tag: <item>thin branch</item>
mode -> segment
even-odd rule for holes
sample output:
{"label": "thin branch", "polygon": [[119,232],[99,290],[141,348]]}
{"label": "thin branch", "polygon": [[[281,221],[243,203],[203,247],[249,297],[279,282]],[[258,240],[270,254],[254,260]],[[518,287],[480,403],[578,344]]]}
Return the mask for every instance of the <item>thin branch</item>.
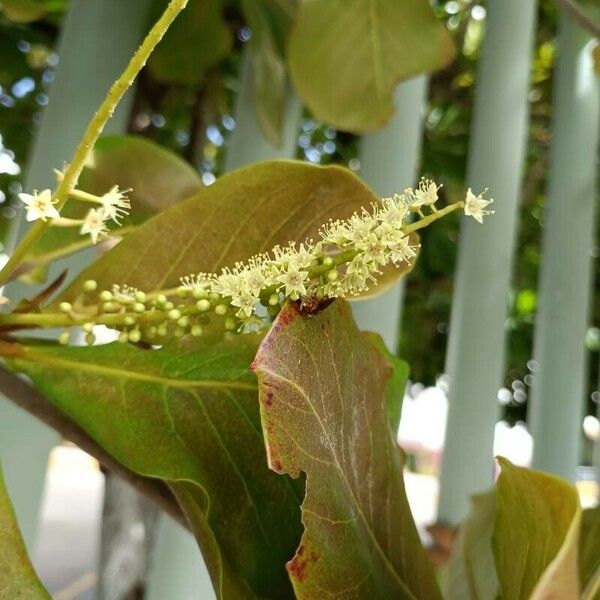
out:
{"label": "thin branch", "polygon": [[579,4],[574,0],[555,0],[555,3],[562,9],[571,15],[577,23],[595,37],[600,39],[600,23],[591,18]]}
{"label": "thin branch", "polygon": [[189,529],[189,524],[183,515],[173,495],[166,484],[159,480],[140,476],[131,471],[117,461],[89,436],[85,431],[56,408],[42,395],[20,377],[0,366],[0,392],[16,405],[22,408],[58,432],[64,437],[98,460],[104,467],[131,485],[140,493],[149,499],[185,527]]}

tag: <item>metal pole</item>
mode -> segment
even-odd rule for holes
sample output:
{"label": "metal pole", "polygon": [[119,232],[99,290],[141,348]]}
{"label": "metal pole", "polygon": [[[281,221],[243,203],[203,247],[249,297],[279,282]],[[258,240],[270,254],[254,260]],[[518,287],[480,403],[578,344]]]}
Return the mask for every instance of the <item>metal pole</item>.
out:
{"label": "metal pole", "polygon": [[553,134],[544,233],[538,309],[535,334],[534,357],[536,365],[530,411],[531,428],[534,439],[533,467],[557,474],[569,480],[574,480],[581,450],[581,432],[586,392],[587,353],[585,346],[585,336],[589,321],[591,278],[591,253],[594,242],[597,163],[599,135],[600,83],[593,66],[591,37],[574,22],[571,16],[562,12],[559,23],[558,50],[554,98]]}
{"label": "metal pole", "polygon": [[478,68],[477,88],[471,134],[467,184],[478,192],[487,187],[494,198],[496,214],[483,225],[464,219],[462,223],[451,320],[446,370],[450,377],[449,410],[440,486],[439,520],[454,523],[467,515],[469,495],[491,485],[494,467],[492,458],[494,429],[498,414],[497,393],[504,375],[505,325],[527,133],[528,101],[530,62],[537,4],[535,0],[489,0],[487,7],[486,35]]}
{"label": "metal pole", "polygon": [[[421,148],[423,115],[428,83],[426,76],[420,76],[399,85],[395,92],[396,115],[386,128],[376,133],[364,136],[361,142],[360,160],[361,166],[360,175],[376,192],[383,197],[402,192],[405,188],[413,185],[417,174]],[[352,305],[354,315],[360,328],[379,333],[389,349],[393,352],[397,350],[401,319],[401,310],[403,295],[403,283],[401,282],[382,295],[369,300],[356,302]]]}

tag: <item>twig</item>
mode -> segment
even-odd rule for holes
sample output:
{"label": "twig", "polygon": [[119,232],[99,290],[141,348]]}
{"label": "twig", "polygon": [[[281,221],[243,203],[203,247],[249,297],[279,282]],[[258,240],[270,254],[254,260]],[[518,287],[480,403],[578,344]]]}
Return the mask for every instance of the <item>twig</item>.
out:
{"label": "twig", "polygon": [[89,436],[85,431],[56,408],[42,395],[18,376],[0,366],[0,390],[8,399],[34,416],[58,432],[64,437],[98,460],[104,467],[131,485],[140,493],[149,499],[185,527],[189,529],[189,524],[183,515],[173,495],[166,484],[159,480],[140,476],[131,471],[117,461]]}
{"label": "twig", "polygon": [[600,38],[600,24],[590,17],[580,5],[579,6],[575,0],[555,0],[556,4],[572,16],[579,25],[590,33],[596,38]]}

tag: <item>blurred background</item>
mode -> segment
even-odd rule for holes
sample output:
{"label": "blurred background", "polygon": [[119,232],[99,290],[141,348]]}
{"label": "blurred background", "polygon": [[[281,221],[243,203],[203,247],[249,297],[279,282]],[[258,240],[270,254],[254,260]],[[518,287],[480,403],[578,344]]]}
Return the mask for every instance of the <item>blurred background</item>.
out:
{"label": "blurred background", "polygon": [[[529,76],[524,102],[528,113],[523,150],[523,173],[517,190],[515,240],[506,260],[511,274],[503,326],[506,347],[490,351],[490,359],[500,355],[502,378],[488,410],[496,424],[487,437],[493,441],[493,452],[522,465],[531,465],[534,445],[527,415],[540,364],[534,346],[545,225],[552,164],[553,120],[556,109],[559,8],[554,0],[542,0],[537,4],[524,0],[537,20],[532,30],[530,61],[522,66]],[[436,521],[439,481],[447,423],[452,364],[448,362],[448,347],[459,244],[460,216],[441,219],[423,232],[421,258],[403,286],[403,300],[389,309],[402,320],[390,343],[410,366],[410,380],[407,387],[398,440],[409,454],[407,482],[414,514],[421,528]],[[124,129],[128,133],[150,139],[181,155],[201,172],[204,185],[210,185],[231,166],[230,143],[246,115],[238,104],[243,84],[244,58],[255,34],[238,2],[223,2],[222,19],[231,36],[231,46],[201,71],[175,73],[159,67],[144,69],[132,95]],[[5,0],[0,26],[0,251],[8,252],[15,221],[21,217],[17,193],[25,191],[28,163],[62,58],[57,47],[68,10],[86,1],[51,0],[37,13],[18,12],[19,2]],[[40,575],[57,600],[81,600],[95,597],[102,570],[110,563],[101,540],[105,480],[97,462],[68,443],[59,442],[50,455],[45,479],[39,533],[28,540]],[[435,13],[454,41],[457,56],[446,68],[430,75],[425,101],[415,117],[422,116],[421,142],[417,147],[417,172],[443,185],[440,195],[447,200],[461,195],[470,183],[469,165],[480,64],[483,46],[489,26],[490,2],[451,0],[438,2]],[[587,305],[563,318],[584,323],[578,388],[566,402],[581,403],[574,410],[578,425],[570,439],[577,449],[577,468],[570,478],[576,481],[584,506],[597,504],[600,433],[600,307],[599,248],[594,241],[582,259],[590,263],[589,288],[577,292],[590,298]],[[319,164],[341,164],[363,176],[378,190],[363,172],[365,158],[360,135],[336,129],[298,105],[299,118],[284,126],[291,141],[291,157]],[[129,590],[103,590],[102,598],[142,598],[147,588],[154,541],[167,533],[158,533],[155,514],[129,499],[122,502],[133,510],[125,519],[128,536],[114,545],[123,553],[108,573],[134,583]],[[149,598],[211,597],[206,582],[191,577],[188,589],[169,595],[155,583]],[[468,422],[470,409],[463,401],[455,421]],[[88,65],[90,79],[103,55],[96,55]],[[585,52],[594,57],[594,43],[589,35]],[[505,45],[512,45],[511,31],[503,31]],[[254,142],[246,129],[243,136],[247,144]],[[178,540],[165,545],[173,553]],[[574,239],[580,234],[574,228],[567,233]],[[0,422],[0,439],[7,435]],[[192,590],[203,588],[200,596]]]}

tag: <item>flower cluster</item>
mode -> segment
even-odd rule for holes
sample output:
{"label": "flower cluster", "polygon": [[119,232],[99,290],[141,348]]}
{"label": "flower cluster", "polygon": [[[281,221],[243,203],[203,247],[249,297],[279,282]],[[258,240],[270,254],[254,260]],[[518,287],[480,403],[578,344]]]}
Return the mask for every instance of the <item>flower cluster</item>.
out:
{"label": "flower cluster", "polygon": [[[66,227],[78,227],[82,235],[89,234],[93,243],[97,243],[99,238],[110,233],[107,224],[110,220],[120,226],[120,220],[129,213],[130,202],[126,195],[127,191],[119,190],[119,186],[114,186],[106,193],[100,196],[76,189],[71,192],[70,197],[80,201],[95,204],[95,208],[90,208],[83,219],[74,219],[61,217],[50,189],[39,191],[35,190],[33,194],[23,193],[18,194],[27,209],[26,218],[29,222],[37,220],[48,221],[51,226]],[[62,176],[61,171],[55,171],[59,180]]]}
{"label": "flower cluster", "polygon": [[[248,261],[223,269],[218,273],[197,273],[183,277],[178,289],[148,293],[123,285],[115,285],[111,289],[98,292],[95,280],[83,283],[82,295],[74,305],[63,303],[61,311],[86,330],[88,343],[93,343],[93,325],[102,324],[120,330],[120,341],[160,343],[166,336],[201,335],[205,330],[246,331],[265,326],[279,311],[284,302],[291,300],[306,304],[334,298],[360,295],[376,285],[385,268],[405,266],[407,271],[414,264],[419,246],[414,232],[454,210],[461,209],[480,223],[485,215],[492,214],[485,208],[492,202],[468,191],[465,200],[440,209],[436,207],[439,187],[429,180],[422,180],[417,189],[410,189],[355,213],[349,219],[330,221],[321,227],[318,240],[275,247],[270,252],[251,257]],[[86,307],[86,296],[95,293],[100,304]],[[64,332],[62,342],[68,342],[68,332]]]}

